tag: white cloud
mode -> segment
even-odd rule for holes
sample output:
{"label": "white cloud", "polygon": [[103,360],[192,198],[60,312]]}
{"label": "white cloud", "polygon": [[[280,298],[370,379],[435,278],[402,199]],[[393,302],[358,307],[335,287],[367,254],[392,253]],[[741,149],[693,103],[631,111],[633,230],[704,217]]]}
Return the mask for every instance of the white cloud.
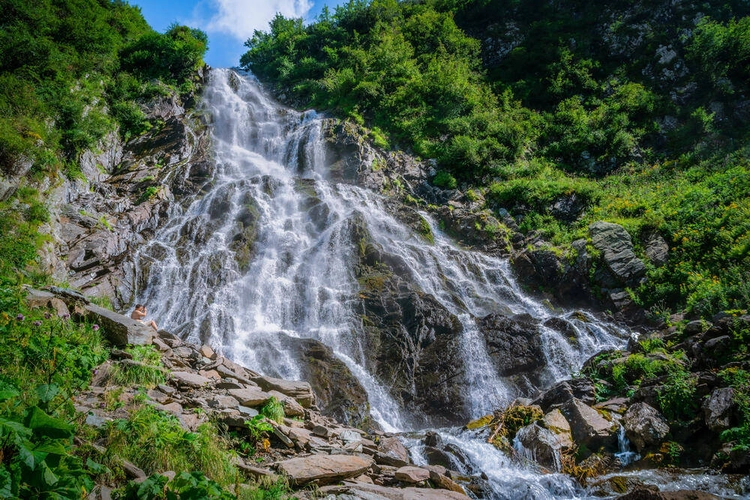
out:
{"label": "white cloud", "polygon": [[309,0],[210,0],[206,2],[201,2],[194,11],[195,23],[208,32],[221,33],[232,36],[243,42],[250,37],[256,29],[267,31],[269,23],[278,12],[287,17],[300,17],[305,18],[313,6],[313,2]]}

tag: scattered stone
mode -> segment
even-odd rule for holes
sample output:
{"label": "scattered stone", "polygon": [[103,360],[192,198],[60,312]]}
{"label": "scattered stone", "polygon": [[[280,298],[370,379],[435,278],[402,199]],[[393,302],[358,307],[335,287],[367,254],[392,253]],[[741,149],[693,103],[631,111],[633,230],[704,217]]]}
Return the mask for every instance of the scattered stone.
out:
{"label": "scattered stone", "polygon": [[466,495],[465,490],[457,483],[442,473],[435,471],[430,470],[429,478],[438,488],[447,490],[455,492],[461,494]]}
{"label": "scattered stone", "polygon": [[229,389],[228,394],[237,399],[242,405],[250,407],[255,407],[263,405],[272,397],[267,393],[256,387],[246,387],[241,389]]}
{"label": "scattered stone", "polygon": [[299,457],[277,463],[278,471],[287,476],[292,484],[299,486],[315,481],[321,485],[331,484],[349,478],[356,477],[366,472],[373,463],[372,459],[359,456],[339,455],[314,455],[306,457]]}
{"label": "scattered stone", "polygon": [[217,355],[213,349],[209,346],[204,344],[200,348],[198,352],[199,352],[199,354],[206,358],[210,360],[215,360],[217,357]]}
{"label": "scattered stone", "polygon": [[132,479],[143,478],[145,479],[147,476],[144,471],[133,464],[127,460],[123,460],[121,463],[123,470],[128,477]]}
{"label": "scattered stone", "polygon": [[171,371],[171,379],[180,385],[196,388],[201,388],[210,384],[211,380],[208,378],[194,373],[182,371]]}
{"label": "scattered stone", "polygon": [[308,408],[314,403],[314,396],[309,382],[299,381],[290,381],[268,377],[250,377],[260,387],[265,391],[275,390],[281,393],[293,398],[299,402],[303,407]]}
{"label": "scattered stone", "polygon": [[429,471],[420,467],[412,466],[403,466],[396,470],[395,474],[395,478],[400,481],[411,484],[417,484],[429,479],[430,475]]}
{"label": "scattered stone", "polygon": [[408,451],[397,437],[383,438],[379,444],[379,450],[375,457],[376,463],[399,467],[405,466],[410,463]]}

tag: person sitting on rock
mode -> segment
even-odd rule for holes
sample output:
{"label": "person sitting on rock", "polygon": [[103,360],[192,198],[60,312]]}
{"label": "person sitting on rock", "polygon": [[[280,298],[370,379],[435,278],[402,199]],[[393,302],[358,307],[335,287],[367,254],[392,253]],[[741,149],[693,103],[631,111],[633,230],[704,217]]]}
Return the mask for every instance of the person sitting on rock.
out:
{"label": "person sitting on rock", "polygon": [[141,304],[136,304],[135,308],[131,315],[131,318],[140,322],[145,325],[150,326],[156,330],[158,330],[156,323],[152,320],[148,320],[144,319],[147,314],[147,310],[145,305]]}

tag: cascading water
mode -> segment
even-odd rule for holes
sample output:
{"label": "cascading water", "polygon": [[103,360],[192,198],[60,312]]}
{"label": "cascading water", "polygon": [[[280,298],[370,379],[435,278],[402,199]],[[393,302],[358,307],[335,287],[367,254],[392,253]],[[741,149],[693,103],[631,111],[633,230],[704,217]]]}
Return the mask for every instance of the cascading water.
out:
{"label": "cascading water", "polygon": [[[373,240],[405,263],[409,280],[458,318],[462,327],[460,347],[466,366],[466,406],[472,416],[481,416],[520,396],[527,387],[497,375],[474,320],[492,313],[527,314],[543,320],[561,315],[523,294],[512,277],[507,260],[457,248],[425,214],[436,239],[431,245],[390,214],[382,197],[361,187],[330,181],[320,120],[314,112],[298,113],[273,102],[252,77],[229,70],[214,70],[203,101],[211,120],[216,174],[210,189],[182,207],[175,207],[168,226],[140,252],[140,281],[146,285],[140,296],[163,327],[195,342],[209,342],[228,357],[259,372],[292,379],[301,376],[298,362],[287,347],[289,338],[311,337],[328,345],[360,381],[368,394],[373,416],[385,430],[407,430],[414,421],[395,401],[381,381],[368,370],[356,309],[360,287],[354,269],[356,245],[352,238],[353,219],[363,220]],[[542,341],[547,362],[538,382],[545,385],[570,375],[585,359],[601,349],[623,346],[624,333],[611,326],[601,325],[583,313],[565,316],[575,332],[575,344],[553,328],[542,327]],[[514,467],[499,451],[468,436],[450,432],[444,438],[460,444],[489,475],[497,498],[534,498],[575,497],[578,493],[571,481],[559,475],[554,481]],[[517,491],[527,481],[525,494],[509,496],[501,491]]]}

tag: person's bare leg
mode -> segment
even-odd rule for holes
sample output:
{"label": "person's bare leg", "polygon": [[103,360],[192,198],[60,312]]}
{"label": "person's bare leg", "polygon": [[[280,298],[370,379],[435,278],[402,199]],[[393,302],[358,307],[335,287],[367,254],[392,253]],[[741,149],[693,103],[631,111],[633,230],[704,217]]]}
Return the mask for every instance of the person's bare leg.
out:
{"label": "person's bare leg", "polygon": [[155,322],[156,321],[151,320],[149,324],[150,324],[150,326],[156,330],[158,330],[157,326]]}

